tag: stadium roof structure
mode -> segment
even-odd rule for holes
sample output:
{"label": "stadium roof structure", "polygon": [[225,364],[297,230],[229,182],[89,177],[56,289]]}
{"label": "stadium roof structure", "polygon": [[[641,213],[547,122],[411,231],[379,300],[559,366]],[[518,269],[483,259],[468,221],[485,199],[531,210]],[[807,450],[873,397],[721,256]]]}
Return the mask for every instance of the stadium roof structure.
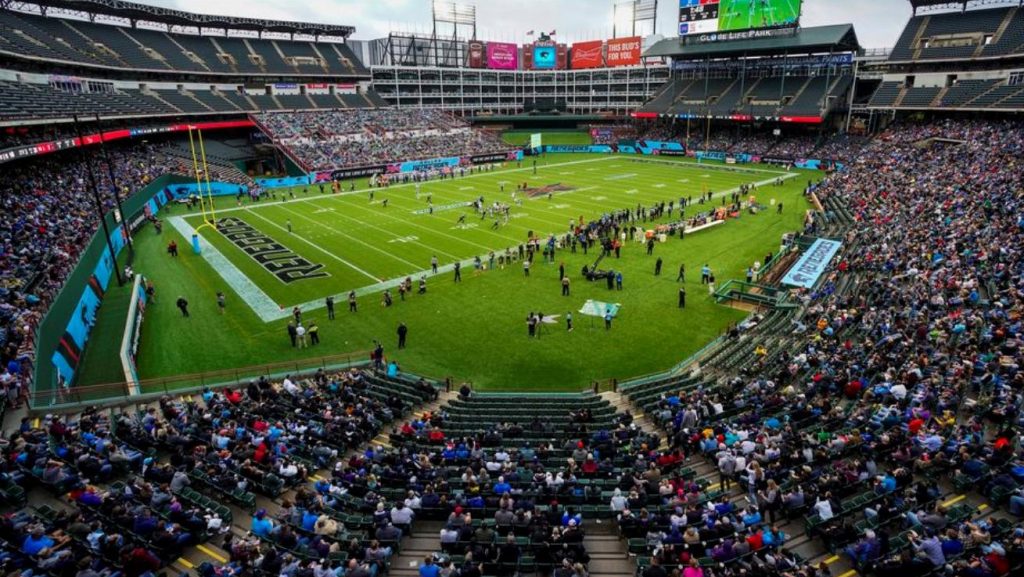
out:
{"label": "stadium roof structure", "polygon": [[916,15],[919,8],[934,8],[937,10],[946,10],[955,8],[963,11],[969,7],[979,7],[1016,4],[1019,6],[1024,4],[1024,0],[909,0],[915,15]]}
{"label": "stadium roof structure", "polygon": [[855,51],[860,48],[852,23],[824,26],[800,28],[793,35],[718,42],[698,43],[686,43],[683,38],[670,38],[659,41],[644,53],[642,57],[671,57],[677,59],[738,56],[775,55],[784,52],[793,53],[809,53]]}
{"label": "stadium roof structure", "polygon": [[222,28],[300,34],[334,36],[348,38],[357,30],[353,26],[259,19],[255,18],[201,14],[131,2],[120,0],[26,0],[22,2],[11,0],[0,0],[0,8],[14,8],[20,5],[36,5],[45,14],[46,8],[55,8],[80,13],[87,16],[102,15],[180,26],[204,28]]}

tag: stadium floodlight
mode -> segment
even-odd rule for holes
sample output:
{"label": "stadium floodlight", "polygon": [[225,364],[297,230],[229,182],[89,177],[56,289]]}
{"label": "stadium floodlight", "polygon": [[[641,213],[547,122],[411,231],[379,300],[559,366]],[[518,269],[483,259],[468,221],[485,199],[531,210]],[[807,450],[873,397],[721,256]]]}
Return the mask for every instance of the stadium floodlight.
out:
{"label": "stadium floodlight", "polygon": [[657,18],[658,0],[619,0],[613,4],[613,37],[618,37],[619,32],[633,36],[637,35],[637,25],[649,22],[651,23],[651,33],[655,33],[657,29]]}
{"label": "stadium floodlight", "polygon": [[475,25],[476,21],[476,5],[448,1],[446,0],[434,0],[432,7],[433,18],[435,22],[442,22],[457,25]]}

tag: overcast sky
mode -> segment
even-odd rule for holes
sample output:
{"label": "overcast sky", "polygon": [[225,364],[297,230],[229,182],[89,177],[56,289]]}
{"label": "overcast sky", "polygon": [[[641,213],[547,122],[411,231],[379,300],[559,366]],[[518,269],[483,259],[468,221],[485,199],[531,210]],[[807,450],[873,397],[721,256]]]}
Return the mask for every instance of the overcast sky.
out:
{"label": "overcast sky", "polygon": [[[432,0],[139,0],[150,4],[198,12],[272,19],[297,20],[352,25],[357,28],[356,39],[383,38],[390,31],[430,31]],[[477,7],[478,37],[485,40],[528,41],[527,30],[558,31],[556,39],[565,42],[611,37],[614,0],[466,0]],[[892,46],[910,15],[910,5],[906,0],[804,0],[802,25],[809,26],[850,22],[854,24],[861,44],[868,48]],[[658,32],[667,36],[673,34],[678,12],[678,1],[659,0]]]}

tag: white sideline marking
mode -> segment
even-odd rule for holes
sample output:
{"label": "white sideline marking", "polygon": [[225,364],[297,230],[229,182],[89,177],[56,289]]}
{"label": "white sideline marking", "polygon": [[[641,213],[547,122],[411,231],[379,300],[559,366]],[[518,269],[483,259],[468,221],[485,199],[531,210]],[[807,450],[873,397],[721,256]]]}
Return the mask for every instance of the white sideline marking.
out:
{"label": "white sideline marking", "polygon": [[[199,236],[201,255],[210,265],[254,312],[265,323],[288,316],[290,313],[282,310],[266,293],[200,234]],[[195,229],[180,216],[170,216],[167,220],[186,240],[191,239],[192,235],[196,233]]]}

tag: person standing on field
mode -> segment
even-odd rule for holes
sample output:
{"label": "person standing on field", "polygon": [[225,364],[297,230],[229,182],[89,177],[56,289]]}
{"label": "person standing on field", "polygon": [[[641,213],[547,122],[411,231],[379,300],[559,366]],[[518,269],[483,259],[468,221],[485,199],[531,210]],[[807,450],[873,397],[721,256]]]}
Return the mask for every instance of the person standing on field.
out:
{"label": "person standing on field", "polygon": [[287,332],[289,336],[291,343],[292,348],[297,346],[297,331],[296,324],[292,321],[290,321],[287,326]]}
{"label": "person standing on field", "polygon": [[329,320],[334,320],[335,316],[334,307],[334,296],[328,296],[325,301],[328,316]]}
{"label": "person standing on field", "polygon": [[406,346],[406,342],[408,330],[407,326],[403,323],[400,323],[397,329],[398,341],[398,348],[403,350]]}
{"label": "person standing on field", "polygon": [[354,290],[351,290],[348,296],[349,310],[352,314],[357,312],[357,305],[356,294]]}
{"label": "person standing on field", "polygon": [[221,315],[225,314],[226,298],[223,292],[217,292],[216,297],[218,309]]}

